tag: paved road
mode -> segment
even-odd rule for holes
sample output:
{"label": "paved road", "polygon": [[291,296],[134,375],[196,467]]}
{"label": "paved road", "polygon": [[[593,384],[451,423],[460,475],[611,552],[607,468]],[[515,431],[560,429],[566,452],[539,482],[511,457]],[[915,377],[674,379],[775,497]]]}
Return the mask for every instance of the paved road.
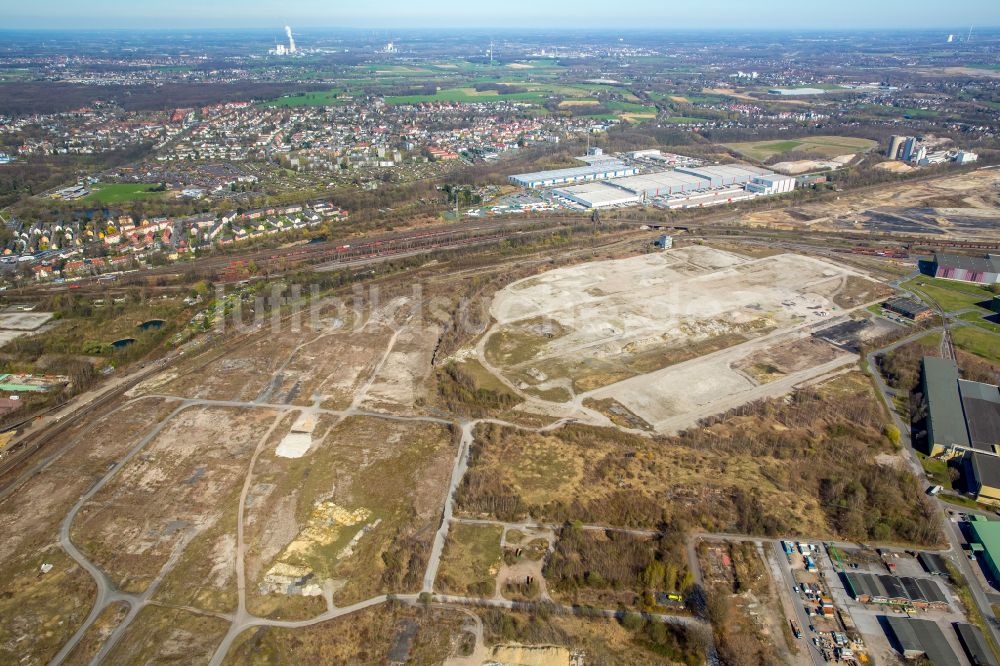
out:
{"label": "paved road", "polygon": [[440,560],[453,517],[454,509],[454,497],[459,485],[467,470],[471,446],[474,438],[473,434],[477,421],[470,421],[462,424],[459,450],[452,471],[440,526],[435,536],[422,585],[422,593],[432,593],[434,584],[440,564]]}
{"label": "paved road", "polygon": [[[810,635],[808,628],[811,623],[799,596],[793,590],[796,584],[789,568],[786,564],[787,560],[785,553],[779,542],[770,544],[775,554],[786,590],[790,594],[796,617],[796,621],[805,637]],[[811,640],[806,638],[799,642],[805,644],[805,648],[814,666],[826,666],[826,661]]]}
{"label": "paved road", "polygon": [[[503,608],[510,610],[529,610],[539,605],[533,602],[527,602],[513,601],[501,598],[475,598],[451,595],[436,594],[434,598],[439,602],[471,606]],[[619,609],[612,609],[572,606],[557,604],[545,604],[550,608],[565,614],[592,616],[619,619],[631,611]],[[704,620],[693,616],[683,615],[672,615],[642,612],[644,618],[671,624],[681,625],[689,627],[700,627],[710,631],[710,625]]]}

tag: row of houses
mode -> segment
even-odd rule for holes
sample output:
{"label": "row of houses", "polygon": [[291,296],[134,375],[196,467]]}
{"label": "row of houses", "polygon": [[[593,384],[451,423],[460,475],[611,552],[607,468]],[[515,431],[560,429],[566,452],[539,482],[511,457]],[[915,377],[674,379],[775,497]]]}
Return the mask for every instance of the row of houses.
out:
{"label": "row of houses", "polygon": [[63,277],[63,278],[78,277],[104,272],[108,270],[123,270],[132,266],[136,260],[132,257],[127,255],[118,255],[109,257],[99,257],[68,261],[63,264],[61,268],[50,262],[45,262],[32,266],[30,270],[35,279],[40,280]]}

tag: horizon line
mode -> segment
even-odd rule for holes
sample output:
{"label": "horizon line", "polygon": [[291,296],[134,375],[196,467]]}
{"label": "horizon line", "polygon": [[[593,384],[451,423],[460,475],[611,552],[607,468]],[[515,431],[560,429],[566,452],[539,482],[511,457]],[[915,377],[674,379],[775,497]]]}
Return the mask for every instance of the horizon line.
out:
{"label": "horizon line", "polygon": [[[929,25],[919,26],[877,25],[859,27],[833,26],[795,26],[775,27],[753,26],[729,26],[723,27],[674,25],[657,27],[613,26],[567,26],[544,28],[526,28],[514,26],[479,25],[423,26],[369,26],[331,25],[309,26],[303,29],[310,31],[335,30],[350,31],[386,30],[404,32],[435,32],[459,30],[495,31],[500,30],[524,33],[543,32],[566,32],[587,31],[633,33],[666,32],[725,32],[729,31],[778,33],[792,31],[831,32],[866,32],[887,30],[895,32],[938,31],[946,35],[952,30],[966,30],[968,26],[957,24],[952,26]],[[161,32],[173,30],[181,30],[189,32],[210,32],[224,30],[271,30],[273,26],[147,26],[133,26],[120,25],[83,27],[76,26],[54,27],[29,26],[11,27],[0,27],[0,33],[25,31],[60,32],[141,31]],[[1000,31],[1000,25],[974,25],[976,33]],[[294,21],[274,25],[281,28],[285,25],[294,25]]]}

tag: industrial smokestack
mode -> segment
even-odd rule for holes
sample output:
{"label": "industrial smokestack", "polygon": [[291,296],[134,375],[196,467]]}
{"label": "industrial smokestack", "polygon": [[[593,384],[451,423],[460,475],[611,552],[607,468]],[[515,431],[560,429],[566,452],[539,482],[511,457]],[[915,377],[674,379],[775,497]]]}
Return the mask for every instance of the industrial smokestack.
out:
{"label": "industrial smokestack", "polygon": [[296,47],[291,28],[286,25],[285,30],[289,43],[288,51],[292,54],[296,53]]}

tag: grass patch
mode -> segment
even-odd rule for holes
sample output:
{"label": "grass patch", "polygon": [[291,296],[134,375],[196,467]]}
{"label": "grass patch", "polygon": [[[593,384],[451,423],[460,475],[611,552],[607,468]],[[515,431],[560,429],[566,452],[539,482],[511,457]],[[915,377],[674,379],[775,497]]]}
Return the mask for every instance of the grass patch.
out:
{"label": "grass patch", "polygon": [[97,183],[90,194],[81,200],[85,202],[104,205],[159,198],[164,195],[164,191],[151,191],[158,186],[144,183]]}
{"label": "grass patch", "polygon": [[191,613],[177,609],[148,606],[141,610],[106,659],[106,663],[120,664],[129,663],[207,663],[228,629],[228,622],[219,618]]}
{"label": "grass patch", "polygon": [[350,100],[343,100],[336,98],[345,92],[341,88],[336,90],[322,91],[303,93],[295,95],[287,95],[263,103],[259,106],[270,107],[290,107],[313,106],[336,106],[348,104]]}
{"label": "grass patch", "polygon": [[665,122],[672,124],[697,124],[706,122],[710,122],[707,119],[683,116],[672,116],[665,119]]}
{"label": "grass patch", "polygon": [[940,485],[946,488],[950,488],[952,484],[946,461],[939,459],[930,457],[918,452],[919,457],[923,468],[935,485]]}
{"label": "grass patch", "polygon": [[655,106],[650,106],[641,104],[617,101],[611,101],[604,104],[607,108],[618,111],[622,111],[635,114],[656,114],[657,110]]}
{"label": "grass patch", "polygon": [[955,329],[951,332],[952,340],[957,347],[995,363],[1000,363],[1000,337],[978,326],[967,326]]}
{"label": "grass patch", "polygon": [[[970,284],[956,281],[920,276],[904,283],[903,288],[920,294],[936,304],[945,312],[955,312],[961,310],[980,307],[979,303],[991,300],[994,296],[988,289]],[[990,312],[983,309],[984,314]]]}
{"label": "grass patch", "polygon": [[501,560],[500,540],[503,527],[496,525],[473,525],[461,523],[453,523],[449,531],[447,540],[443,553],[435,587],[443,593],[467,594],[472,596],[491,597],[495,594],[496,578]]}
{"label": "grass patch", "polygon": [[969,312],[961,314],[957,318],[960,320],[968,322],[996,334],[1000,334],[1000,325],[988,320],[984,317],[997,314],[990,311],[984,311],[982,312]]}
{"label": "grass patch", "polygon": [[964,508],[973,509],[983,509],[984,506],[969,498],[956,495],[941,493],[938,498],[950,504]]}
{"label": "grass patch", "polygon": [[774,153],[781,153],[793,150],[804,144],[800,141],[788,140],[759,146],[759,150],[765,150]]}
{"label": "grass patch", "polygon": [[830,136],[817,136],[779,141],[769,140],[765,141],[724,144],[729,148],[758,161],[763,161],[773,156],[795,151],[801,151],[820,155],[829,158],[836,157],[840,155],[868,151],[875,147],[877,142],[867,139],[852,137]]}

